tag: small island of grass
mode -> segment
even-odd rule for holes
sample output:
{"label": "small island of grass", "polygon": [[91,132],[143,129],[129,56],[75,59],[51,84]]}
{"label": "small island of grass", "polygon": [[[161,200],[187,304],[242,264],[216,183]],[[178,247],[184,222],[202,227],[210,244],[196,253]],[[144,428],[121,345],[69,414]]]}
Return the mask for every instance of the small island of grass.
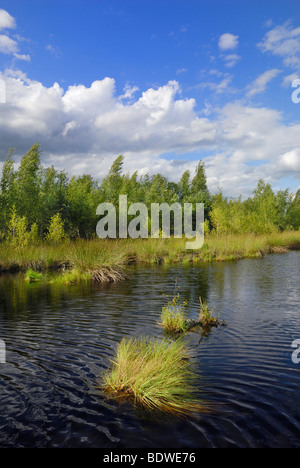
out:
{"label": "small island of grass", "polygon": [[189,355],[183,343],[179,340],[172,342],[151,338],[131,338],[122,340],[118,347],[116,356],[112,361],[112,368],[104,374],[101,386],[105,393],[122,401],[130,401],[133,405],[142,407],[148,410],[171,414],[178,416],[185,416],[195,411],[199,412],[204,409],[196,395],[195,375]]}

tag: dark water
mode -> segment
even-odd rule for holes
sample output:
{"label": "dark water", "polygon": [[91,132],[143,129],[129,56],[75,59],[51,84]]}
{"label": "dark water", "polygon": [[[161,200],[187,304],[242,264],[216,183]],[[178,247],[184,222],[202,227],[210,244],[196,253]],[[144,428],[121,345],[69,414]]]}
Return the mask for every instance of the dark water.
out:
{"label": "dark water", "polygon": [[[262,259],[198,266],[164,267],[132,270],[130,279],[124,284],[102,286],[96,285],[69,287],[25,284],[21,279],[6,277],[0,279],[0,339],[5,340],[7,349],[6,364],[0,364],[0,447],[192,448],[213,447],[300,447],[300,364],[292,364],[292,341],[300,338],[300,251],[288,254],[272,256]],[[199,296],[206,300],[229,326],[215,330],[201,340],[200,332],[187,334],[186,341],[194,357],[198,376],[201,381],[202,397],[214,406],[214,412],[195,415],[187,420],[167,419],[143,414],[129,405],[120,406],[114,401],[107,401],[97,386],[99,377],[108,367],[117,345],[122,337],[146,335],[161,337],[163,333],[158,323],[161,310],[167,299],[161,293],[172,293],[176,277],[181,288],[181,297],[189,302],[189,314],[192,319],[197,317]]]}

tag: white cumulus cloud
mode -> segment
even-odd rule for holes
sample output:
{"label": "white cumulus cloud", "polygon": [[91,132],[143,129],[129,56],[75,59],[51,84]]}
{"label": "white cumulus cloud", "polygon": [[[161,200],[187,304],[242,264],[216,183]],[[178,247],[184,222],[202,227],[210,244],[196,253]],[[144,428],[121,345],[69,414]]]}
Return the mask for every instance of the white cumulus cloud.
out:
{"label": "white cumulus cloud", "polygon": [[284,65],[295,69],[300,71],[300,27],[293,28],[289,21],[281,25],[277,26],[267,32],[262,41],[258,45],[265,54],[267,52],[278,56],[282,58]]}
{"label": "white cumulus cloud", "polygon": [[0,36],[0,53],[8,54],[12,54],[17,53],[18,49],[18,43],[6,35],[2,34]]}
{"label": "white cumulus cloud", "polygon": [[13,29],[16,27],[16,23],[14,18],[5,10],[4,9],[0,9],[0,30],[5,29]]}
{"label": "white cumulus cloud", "polygon": [[181,87],[177,81],[171,81],[157,88],[150,88],[138,94],[138,90],[127,85],[123,94],[117,95],[115,80],[109,77],[95,81],[90,86],[72,85],[65,90],[56,82],[49,88],[19,72],[10,70],[0,76],[6,83],[6,103],[0,105],[0,154],[2,162],[11,147],[16,147],[16,157],[21,157],[35,141],[39,141],[43,150],[43,162],[76,175],[87,173],[99,178],[106,174],[113,160],[121,153],[125,156],[125,171],[139,170],[140,174],[160,172],[176,181],[186,169],[194,170],[198,160],[204,158],[206,163],[209,187],[213,192],[221,186],[228,195],[249,195],[261,176],[273,184],[279,184],[281,177],[292,177],[299,181],[300,124],[286,124],[280,112],[267,108],[246,106],[239,102],[230,103],[212,113],[203,113],[204,119],[197,113],[195,99],[183,99]]}
{"label": "white cumulus cloud", "polygon": [[[14,59],[26,61],[30,61],[31,57],[27,54],[19,54],[19,46],[18,41],[21,41],[20,36],[15,35],[13,40],[8,34],[6,30],[5,33],[0,33],[0,54],[13,55]],[[12,17],[6,10],[0,9],[0,31],[10,29],[16,29],[16,23],[15,18]]]}
{"label": "white cumulus cloud", "polygon": [[230,33],[226,33],[221,36],[220,36],[218,45],[221,50],[224,51],[235,49],[238,47],[239,41],[239,37]]}

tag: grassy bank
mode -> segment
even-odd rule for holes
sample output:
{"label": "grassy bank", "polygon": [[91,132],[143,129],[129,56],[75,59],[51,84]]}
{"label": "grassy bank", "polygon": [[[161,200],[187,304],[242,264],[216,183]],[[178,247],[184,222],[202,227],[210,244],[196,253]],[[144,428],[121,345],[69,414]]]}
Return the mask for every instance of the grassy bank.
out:
{"label": "grassy bank", "polygon": [[41,272],[58,271],[64,278],[67,273],[73,272],[72,282],[91,279],[98,281],[119,281],[125,277],[123,273],[125,267],[131,264],[186,263],[191,262],[195,263],[234,260],[244,258],[260,257],[272,253],[288,252],[289,250],[300,249],[300,231],[267,234],[259,235],[250,234],[246,235],[210,236],[206,237],[204,245],[199,251],[185,250],[185,239],[121,239],[112,240],[104,239],[65,241],[58,245],[47,243],[42,243],[17,249],[5,244],[0,244],[0,272],[14,272],[31,270]]}

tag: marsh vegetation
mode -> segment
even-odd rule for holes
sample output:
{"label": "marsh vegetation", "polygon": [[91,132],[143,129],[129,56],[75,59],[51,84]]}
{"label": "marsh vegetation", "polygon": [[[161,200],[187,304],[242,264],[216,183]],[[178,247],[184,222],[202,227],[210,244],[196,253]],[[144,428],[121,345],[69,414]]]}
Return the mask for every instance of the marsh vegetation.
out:
{"label": "marsh vegetation", "polygon": [[191,359],[183,342],[179,340],[171,342],[167,340],[141,337],[136,339],[123,339],[118,347],[115,358],[112,362],[112,368],[104,375],[102,388],[110,395],[122,401],[127,400],[148,410],[183,416],[195,411],[200,411],[204,409],[197,396],[196,375],[194,371]]}

